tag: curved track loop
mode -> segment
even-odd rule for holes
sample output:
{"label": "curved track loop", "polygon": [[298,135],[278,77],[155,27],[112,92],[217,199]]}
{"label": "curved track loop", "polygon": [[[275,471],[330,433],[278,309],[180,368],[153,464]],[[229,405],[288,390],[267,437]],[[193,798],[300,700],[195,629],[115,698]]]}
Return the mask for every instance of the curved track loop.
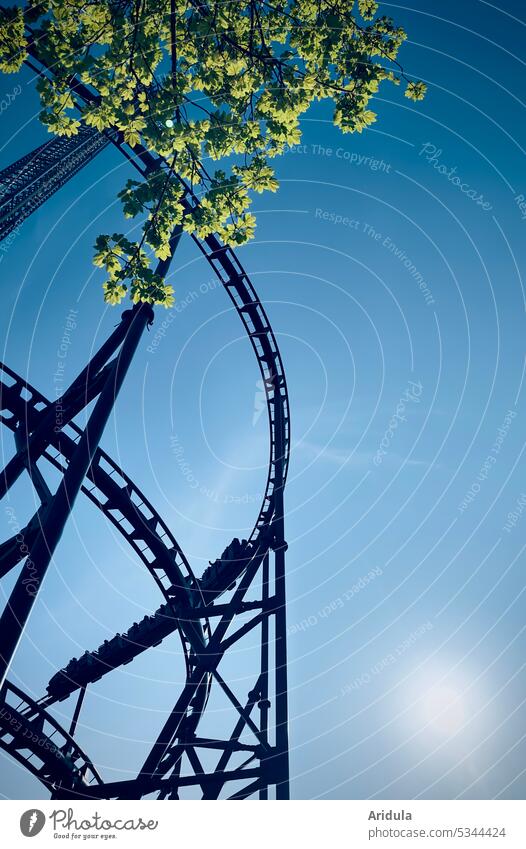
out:
{"label": "curved track loop", "polygon": [[[270,439],[269,468],[264,497],[250,540],[255,543],[262,530],[269,525],[274,511],[273,494],[275,479],[276,445],[276,423],[278,415],[282,414],[282,436],[283,486],[287,477],[290,449],[290,424],[288,394],[283,364],[277,343],[265,310],[247,274],[232,248],[221,244],[216,236],[211,235],[202,240],[193,233],[192,238],[211,266],[225,288],[242,321],[255,353],[265,389],[269,419]],[[121,133],[113,131],[106,133],[112,142],[142,176],[162,168],[181,185],[183,195],[181,202],[185,213],[191,212],[199,203],[198,196],[183,178],[173,172],[165,158],[153,155],[139,143],[132,148],[126,144]],[[79,99],[78,109],[82,112],[81,103],[85,105],[97,104],[98,95],[77,79],[73,77],[70,81],[71,92]],[[53,72],[40,59],[29,28],[28,54],[32,57],[26,63],[38,76],[53,77]],[[280,413],[276,413],[276,401],[281,405]]]}
{"label": "curved track loop", "polygon": [[0,747],[26,768],[49,789],[54,797],[60,794],[60,798],[81,798],[90,797],[90,785],[102,785],[102,780],[91,762],[72,738],[43,707],[24,694],[18,687],[6,682],[0,692]]}
{"label": "curved track loop", "polygon": [[249,541],[256,543],[260,533],[271,521],[274,507],[272,498],[275,482],[275,469],[277,445],[276,430],[276,396],[279,394],[283,413],[284,435],[283,457],[284,467],[284,482],[287,476],[290,448],[289,405],[287,388],[283,365],[277,343],[267,315],[247,274],[231,248],[221,245],[215,236],[211,236],[202,242],[196,238],[194,240],[223,284],[242,321],[255,353],[265,388],[270,430],[270,454],[268,475],[262,505]]}

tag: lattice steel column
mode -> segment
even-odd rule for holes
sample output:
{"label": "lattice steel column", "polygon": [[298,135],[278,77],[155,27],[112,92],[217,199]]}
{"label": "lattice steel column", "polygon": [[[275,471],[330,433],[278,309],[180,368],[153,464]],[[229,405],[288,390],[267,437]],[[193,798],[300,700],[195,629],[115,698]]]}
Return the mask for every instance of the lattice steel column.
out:
{"label": "lattice steel column", "polygon": [[110,143],[110,138],[89,127],[81,125],[78,135],[70,137],[56,137],[38,147],[0,172],[0,240],[5,238],[19,227],[23,221],[86,165],[104,148]]}

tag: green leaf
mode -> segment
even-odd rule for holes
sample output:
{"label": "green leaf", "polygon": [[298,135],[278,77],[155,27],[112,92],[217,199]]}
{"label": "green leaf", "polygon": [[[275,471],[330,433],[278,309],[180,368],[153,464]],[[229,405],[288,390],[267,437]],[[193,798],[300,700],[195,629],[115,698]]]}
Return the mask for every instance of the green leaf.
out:
{"label": "green leaf", "polygon": [[405,96],[410,99],[414,101],[419,101],[423,100],[426,94],[427,90],[426,84],[420,81],[418,82],[414,82],[410,81],[407,86],[405,92]]}
{"label": "green leaf", "polygon": [[[41,105],[40,120],[53,134],[71,136],[79,132],[80,121],[101,132],[114,127],[132,149],[141,144],[161,166],[140,180],[128,180],[119,193],[124,218],[132,219],[135,242],[118,233],[97,238],[93,263],[105,271],[104,296],[108,303],[119,303],[124,297],[165,305],[173,302],[173,293],[156,271],[159,262],[170,259],[170,239],[176,226],[202,239],[214,233],[227,244],[239,245],[254,237],[256,220],[249,210],[254,193],[274,192],[280,187],[270,162],[302,139],[302,119],[313,103],[322,99],[332,101],[334,124],[345,133],[362,132],[377,119],[370,103],[384,85],[406,79],[397,56],[407,34],[387,16],[379,16],[376,0],[282,0],[203,4],[174,0],[172,5],[154,0],[137,3],[84,0],[29,0],[24,11],[18,5],[0,12],[0,71],[18,70],[25,57],[24,15],[33,31],[32,47],[44,63],[53,68],[53,75],[36,83]],[[95,95],[92,103],[80,115],[69,85],[75,76]],[[200,202],[193,209],[183,209],[181,179],[191,186]],[[409,82],[404,95],[415,101],[423,99],[427,87],[421,82]],[[172,28],[171,8],[175,8],[175,35]]]}

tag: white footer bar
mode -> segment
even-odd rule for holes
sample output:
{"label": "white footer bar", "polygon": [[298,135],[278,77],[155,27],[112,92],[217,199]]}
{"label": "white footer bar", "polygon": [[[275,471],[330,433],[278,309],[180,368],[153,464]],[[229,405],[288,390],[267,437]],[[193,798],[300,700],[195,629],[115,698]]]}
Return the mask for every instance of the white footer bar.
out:
{"label": "white footer bar", "polygon": [[35,847],[85,845],[125,847],[155,847],[229,849],[315,849],[378,847],[433,847],[447,849],[486,847],[497,849],[526,849],[526,804],[521,801],[309,801],[274,802],[245,801],[237,804],[231,802],[153,801],[50,802],[46,801],[2,801],[1,805],[2,845],[7,847],[30,846]]}

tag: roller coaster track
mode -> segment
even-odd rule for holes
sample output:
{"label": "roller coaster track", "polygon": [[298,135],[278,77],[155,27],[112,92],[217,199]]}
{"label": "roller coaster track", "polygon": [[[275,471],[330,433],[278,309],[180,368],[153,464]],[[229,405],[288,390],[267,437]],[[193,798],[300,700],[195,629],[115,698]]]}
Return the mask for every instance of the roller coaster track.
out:
{"label": "roller coaster track", "polygon": [[49,789],[53,795],[63,798],[85,798],[92,784],[103,784],[100,777],[93,765],[74,740],[43,707],[23,693],[18,687],[6,682],[0,693],[0,747],[27,769]]}
{"label": "roller coaster track", "polygon": [[[267,798],[269,785],[275,784],[278,797],[288,794],[288,764],[286,746],[286,660],[284,645],[284,618],[280,619],[280,662],[276,661],[276,704],[281,699],[280,715],[276,714],[275,744],[269,743],[268,654],[270,616],[284,617],[284,552],[282,497],[289,463],[290,437],[288,392],[280,352],[266,312],[234,251],[212,235],[202,240],[192,237],[224,287],[251,341],[265,389],[270,439],[268,472],[262,504],[243,554],[206,571],[200,580],[194,575],[179,545],[153,506],[109,456],[97,447],[80,489],[126,539],[151,574],[166,601],[156,613],[116,637],[113,647],[86,653],[93,662],[84,664],[83,676],[68,673],[75,660],[57,673],[62,687],[48,686],[48,693],[37,704],[7,682],[0,696],[0,745],[20,760],[18,744],[4,744],[10,733],[1,715],[8,694],[16,692],[27,716],[43,719],[72,746],[72,739],[47,712],[55,702],[80,690],[74,724],[78,719],[86,686],[142,652],[178,629],[186,658],[187,678],[183,691],[136,779],[105,785],[79,750],[74,750],[82,779],[80,785],[74,768],[67,778],[52,745],[39,747],[43,766],[37,771],[26,765],[51,791],[95,798],[137,798],[155,792],[159,798],[179,798],[179,788],[197,786],[205,798],[216,798],[229,781],[251,781],[228,798],[245,798],[259,791],[260,798]],[[84,406],[73,393],[65,423],[58,432],[46,426],[54,405],[6,366],[0,366],[0,419],[14,433],[19,455],[21,438],[35,440],[35,456],[26,456],[26,465],[42,505],[21,535],[28,547],[46,518],[46,484],[40,481],[35,461],[41,457],[65,474],[84,433],[71,419]],[[241,704],[216,669],[226,651],[255,628],[261,627],[261,670],[245,704]],[[224,740],[197,737],[196,733],[214,678],[229,698],[239,718],[229,738]],[[139,145],[130,150],[119,134],[112,132],[110,140],[144,177],[153,169],[169,167]],[[0,575],[7,571],[25,556],[17,534],[0,547]],[[202,767],[196,751],[221,749],[220,759],[211,774]],[[185,182],[175,175],[182,187],[185,214],[198,206],[199,199]],[[262,600],[246,601],[244,596],[257,574],[262,575]],[[84,105],[96,97],[75,79],[70,88]],[[255,615],[232,633],[226,635],[237,615],[254,611]],[[95,398],[107,363],[92,379],[87,395]],[[38,62],[35,48],[30,46],[30,66],[42,75],[50,72]],[[235,769],[227,770],[230,759],[241,752],[249,758]],[[274,595],[270,593],[269,564],[274,555]],[[194,774],[182,775],[183,756],[187,756]],[[239,739],[247,729],[256,739],[252,746]],[[256,707],[260,710],[259,726],[250,716]],[[233,591],[224,604],[218,601],[227,591]],[[84,137],[99,135],[85,128]],[[258,760],[258,768],[246,766]]]}
{"label": "roller coaster track", "polygon": [[[251,282],[232,248],[222,244],[213,233],[202,240],[192,233],[192,238],[225,288],[242,321],[255,353],[265,388],[271,436],[269,467],[265,496],[250,540],[255,539],[260,529],[267,523],[271,514],[271,502],[275,476],[276,450],[275,427],[275,396],[279,395],[279,402],[282,408],[283,432],[283,447],[280,459],[283,463],[283,484],[286,480],[290,453],[289,404],[284,368],[278,346],[267,315]],[[131,149],[124,141],[123,134],[112,130],[110,140],[143,177],[161,168],[169,173],[169,165],[165,158],[153,155],[139,143]],[[175,173],[172,178],[180,184],[183,191],[181,202],[185,213],[189,213],[200,204],[198,197],[185,180]],[[97,96],[76,79],[71,79],[71,90],[84,105],[97,103]],[[39,60],[36,48],[30,41],[29,50],[32,60],[27,64],[40,76],[49,76],[49,69]]]}
{"label": "roller coaster track", "polygon": [[[105,452],[98,448],[81,490],[103,513],[122,535],[147,568],[167,601],[171,602],[182,587],[181,574],[186,577],[184,591],[188,587],[195,590],[198,585],[186,558],[172,533],[151,504],[130,479]],[[4,364],[0,364],[0,421],[15,433],[22,422],[27,433],[33,431],[41,415],[52,406],[45,397]],[[54,429],[49,433],[50,443],[41,456],[61,472],[65,471],[83,432],[74,422],[69,422],[58,434]],[[44,517],[37,511],[36,520],[1,545],[1,575],[5,573],[23,559],[25,548],[20,545],[21,533],[26,546],[30,545],[32,538]]]}

